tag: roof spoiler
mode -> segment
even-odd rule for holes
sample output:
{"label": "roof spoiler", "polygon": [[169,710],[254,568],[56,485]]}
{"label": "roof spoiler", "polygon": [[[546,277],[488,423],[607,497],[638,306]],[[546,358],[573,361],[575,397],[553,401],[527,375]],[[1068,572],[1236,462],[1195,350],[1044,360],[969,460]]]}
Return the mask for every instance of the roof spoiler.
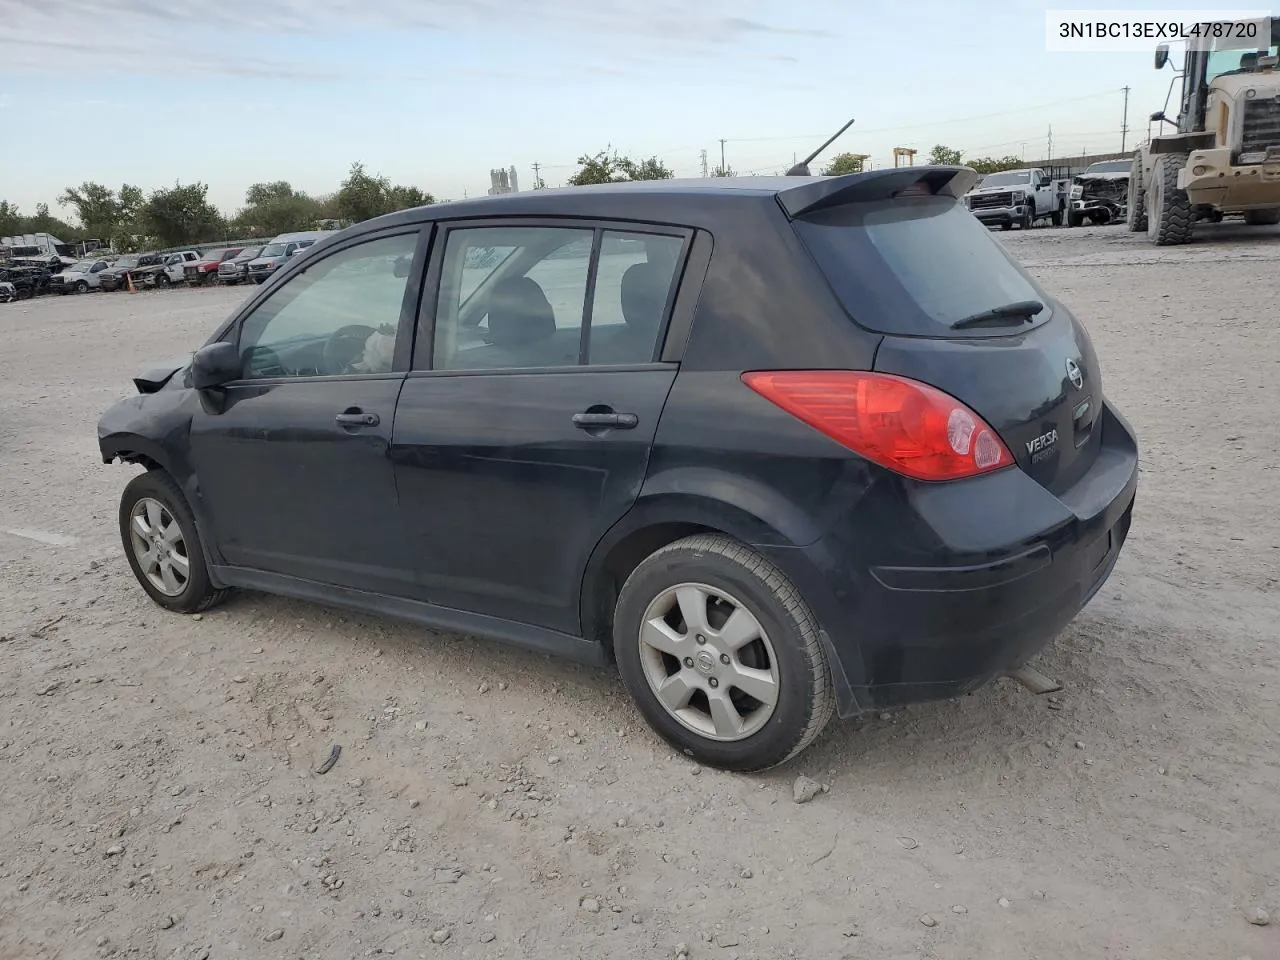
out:
{"label": "roof spoiler", "polygon": [[979,175],[972,167],[931,165],[916,167],[893,168],[811,180],[780,190],[776,196],[779,204],[790,218],[795,219],[829,208],[852,203],[890,199],[905,192],[948,196],[957,198],[967,192],[979,180]]}

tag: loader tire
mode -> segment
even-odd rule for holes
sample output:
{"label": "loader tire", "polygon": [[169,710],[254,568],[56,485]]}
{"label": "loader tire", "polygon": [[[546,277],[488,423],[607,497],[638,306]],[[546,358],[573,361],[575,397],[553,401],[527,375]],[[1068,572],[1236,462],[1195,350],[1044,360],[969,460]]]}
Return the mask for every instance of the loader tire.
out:
{"label": "loader tire", "polygon": [[1188,158],[1186,154],[1165,154],[1157,157],[1151,186],[1150,207],[1146,212],[1148,221],[1147,232],[1148,238],[1153,245],[1161,246],[1186,244],[1192,240],[1193,212],[1191,203],[1185,191],[1176,188],[1178,173],[1185,165]]}
{"label": "loader tire", "polygon": [[1253,210],[1245,211],[1244,216],[1244,220],[1247,225],[1256,226],[1264,226],[1280,224],[1280,209],[1273,209],[1269,210]]}
{"label": "loader tire", "polygon": [[1140,155],[1135,155],[1132,163],[1129,184],[1129,193],[1127,207],[1126,225],[1129,233],[1145,232],[1148,227],[1145,200],[1145,185],[1142,179],[1142,165]]}

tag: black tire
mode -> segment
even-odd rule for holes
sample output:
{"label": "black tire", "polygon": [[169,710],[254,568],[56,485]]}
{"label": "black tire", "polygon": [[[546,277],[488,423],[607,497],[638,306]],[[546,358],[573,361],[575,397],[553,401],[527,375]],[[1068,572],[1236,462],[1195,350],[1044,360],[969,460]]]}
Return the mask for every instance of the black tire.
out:
{"label": "black tire", "polygon": [[163,272],[160,272],[155,275],[154,281],[154,285],[158,287],[167,287],[171,281],[167,274]]}
{"label": "black tire", "polygon": [[1063,211],[1061,207],[1059,207],[1050,214],[1051,225],[1055,227],[1061,227],[1063,223]]}
{"label": "black tire", "polygon": [[87,293],[89,291],[90,287],[87,281],[82,279],[77,281],[74,286],[76,293],[81,294]]}
{"label": "black tire", "polygon": [[1132,233],[1145,232],[1148,227],[1147,219],[1145,185],[1142,178],[1142,164],[1140,155],[1135,155],[1131,165],[1127,204],[1126,225],[1128,232]]}
{"label": "black tire", "polygon": [[1009,221],[1005,221],[1000,224],[1000,229],[1003,231],[1008,231],[1012,229],[1013,224]]}
{"label": "black tire", "polygon": [[1244,212],[1244,221],[1247,225],[1256,226],[1266,226],[1280,224],[1280,209],[1272,209],[1270,210],[1250,210]]}
{"label": "black tire", "polygon": [[[122,494],[119,509],[119,524],[123,547],[133,573],[142,587],[155,603],[170,611],[188,614],[203,611],[221,602],[230,591],[213,587],[210,581],[198,529],[191,511],[176,482],[163,470],[152,470],[132,478]],[[166,594],[153,583],[142,569],[131,528],[131,519],[134,508],[140,501],[148,499],[157,503],[177,522],[182,538],[182,552],[187,562],[187,578],[181,591],[175,594]]]}
{"label": "black tire", "polygon": [[[817,621],[795,587],[777,567],[742,543],[720,534],[693,535],[662,548],[640,563],[622,586],[615,610],[613,630],[614,651],[622,681],[647,721],[667,742],[698,762],[722,769],[743,772],[760,771],[783,763],[808,747],[827,725],[834,710],[834,693]],[[700,734],[675,718],[659,700],[648,680],[642,658],[641,628],[648,607],[668,589],[693,582],[735,597],[768,636],[777,677],[777,703],[759,730],[739,740],[719,740]]]}
{"label": "black tire", "polygon": [[1084,221],[1083,215],[1075,212],[1069,212],[1067,219],[1068,226],[1073,228],[1082,226]]}
{"label": "black tire", "polygon": [[1020,226],[1021,230],[1029,230],[1033,227],[1036,217],[1036,212],[1033,204],[1029,204],[1023,216]]}
{"label": "black tire", "polygon": [[1190,242],[1192,238],[1193,220],[1192,206],[1186,192],[1177,188],[1177,176],[1187,161],[1187,154],[1164,154],[1157,157],[1152,173],[1153,178],[1149,200],[1147,233],[1149,241],[1156,246],[1178,245]]}

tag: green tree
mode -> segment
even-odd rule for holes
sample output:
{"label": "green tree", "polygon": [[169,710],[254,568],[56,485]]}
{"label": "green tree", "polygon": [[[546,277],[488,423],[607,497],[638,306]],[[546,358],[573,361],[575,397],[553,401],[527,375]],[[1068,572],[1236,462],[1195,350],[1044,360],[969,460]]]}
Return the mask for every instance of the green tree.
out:
{"label": "green tree", "polygon": [[969,166],[979,173],[984,175],[1001,171],[1021,168],[1024,164],[1021,158],[1013,156],[1006,156],[1002,158],[995,158],[985,157],[967,161],[965,165]]}
{"label": "green tree", "polygon": [[395,185],[389,189],[387,195],[389,212],[434,204],[435,200],[434,196],[415,186]]}
{"label": "green tree", "polygon": [[24,233],[25,219],[20,212],[17,206],[6,200],[0,202],[0,236],[9,236]]}
{"label": "green tree", "polygon": [[964,164],[962,151],[939,144],[934,146],[930,152],[929,163],[935,165],[949,165],[954,166]]}
{"label": "green tree", "polygon": [[208,185],[198,182],[186,185],[175,183],[175,187],[153,191],[140,212],[139,221],[140,232],[155,240],[159,247],[171,247],[210,241],[225,238],[227,225],[221,214],[207,199]]}
{"label": "green tree", "polygon": [[353,223],[359,222],[398,210],[435,203],[434,197],[414,186],[392,185],[386,176],[368,174],[361,162],[354,162],[348,175],[333,198],[331,216]]}
{"label": "green tree", "polygon": [[825,176],[836,176],[863,172],[866,155],[860,155],[849,152],[843,152],[833,157],[830,163],[821,173]]}
{"label": "green tree", "polygon": [[582,155],[578,159],[579,170],[566,181],[571,185],[584,185],[617,182],[623,182],[629,179],[626,167],[631,161],[625,158],[620,158],[614,149],[610,146],[594,155]]}
{"label": "green tree", "polygon": [[735,177],[739,175],[729,166],[721,167],[719,165],[712,169],[710,176],[715,177]]}
{"label": "green tree", "polygon": [[25,219],[24,233],[48,233],[63,241],[79,240],[82,232],[65,221],[52,215],[48,205],[40,202],[36,207],[35,214]]}
{"label": "green tree", "polygon": [[119,230],[121,223],[121,204],[115,192],[102,184],[90,181],[82,183],[79,187],[67,187],[57,200],[60,205],[74,208],[86,236],[101,239],[109,244]]}
{"label": "green tree", "polygon": [[620,162],[622,171],[626,174],[626,178],[633,181],[670,179],[674,176],[673,171],[655,156],[653,156],[638,162],[629,158],[623,158]]}
{"label": "green tree", "polygon": [[252,184],[246,192],[246,206],[239,211],[229,229],[240,236],[274,236],[281,233],[311,229],[322,213],[322,202],[303,192],[294,190],[289,182],[281,181]]}

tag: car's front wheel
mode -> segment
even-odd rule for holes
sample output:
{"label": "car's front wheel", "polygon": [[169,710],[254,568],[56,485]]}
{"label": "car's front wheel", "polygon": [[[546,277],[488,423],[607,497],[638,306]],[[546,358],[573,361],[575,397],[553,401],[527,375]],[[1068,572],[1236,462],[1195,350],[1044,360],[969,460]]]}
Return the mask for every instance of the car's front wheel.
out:
{"label": "car's front wheel", "polygon": [[121,499],[119,511],[120,532],[128,561],[141,586],[158,605],[175,612],[194,613],[209,608],[222,600],[228,592],[212,587],[194,518],[178,486],[169,475],[157,469],[134,477],[126,487]]}
{"label": "car's front wheel", "polygon": [[663,547],[640,563],[621,588],[615,611],[613,634],[615,656],[623,682],[649,723],[663,738],[689,756],[708,765],[736,771],[757,771],[780,764],[804,750],[822,731],[834,710],[834,693],[816,619],[792,583],[777,567],[742,543],[717,533],[692,536]]}

